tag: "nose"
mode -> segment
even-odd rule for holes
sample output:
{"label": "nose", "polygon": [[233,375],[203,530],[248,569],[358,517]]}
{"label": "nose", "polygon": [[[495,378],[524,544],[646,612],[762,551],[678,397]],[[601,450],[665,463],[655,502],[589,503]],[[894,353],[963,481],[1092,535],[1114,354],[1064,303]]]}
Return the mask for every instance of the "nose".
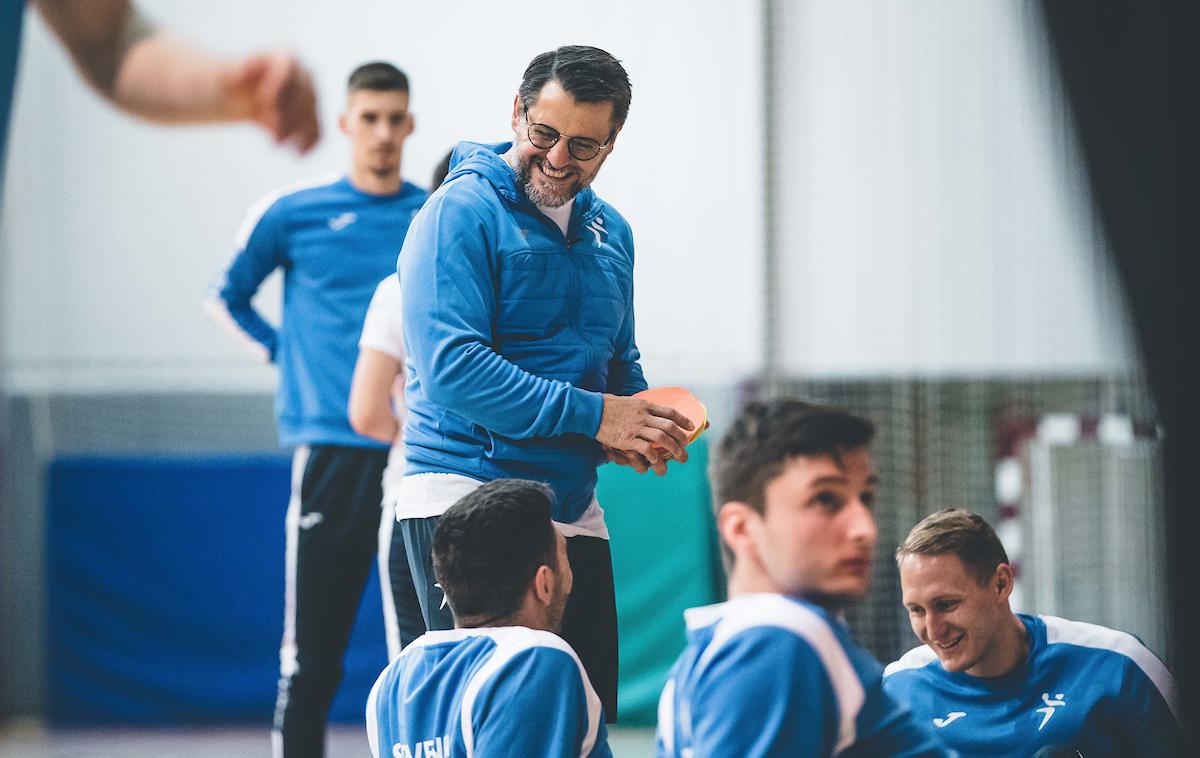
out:
{"label": "nose", "polygon": [[873,548],[877,540],[878,532],[873,512],[857,497],[845,510],[845,514],[847,521],[847,535],[852,542]]}
{"label": "nose", "polygon": [[546,159],[553,168],[563,168],[572,160],[568,148],[568,140],[565,138],[560,138],[558,142],[547,151]]}
{"label": "nose", "polygon": [[946,625],[940,615],[933,611],[927,611],[924,618],[925,638],[928,641],[934,641],[940,639],[943,635],[946,629]]}

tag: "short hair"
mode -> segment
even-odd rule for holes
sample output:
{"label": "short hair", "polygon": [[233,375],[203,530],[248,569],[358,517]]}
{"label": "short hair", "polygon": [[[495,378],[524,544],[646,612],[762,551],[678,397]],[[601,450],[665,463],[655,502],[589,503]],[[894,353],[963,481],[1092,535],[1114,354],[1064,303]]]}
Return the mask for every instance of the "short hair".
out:
{"label": "short hair", "polygon": [[607,102],[612,104],[612,127],[614,132],[622,127],[626,119],[631,101],[631,85],[626,71],[619,61],[606,51],[594,47],[570,45],[535,56],[526,69],[518,92],[526,109],[535,105],[540,92],[549,81],[557,81],[575,101],[583,103],[600,103]]}
{"label": "short hair", "polygon": [[838,407],[808,403],[797,399],[784,397],[765,401],[751,401],[743,407],[720,442],[710,468],[710,475],[714,496],[714,513],[729,501],[745,502],[761,514],[765,509],[765,491],[768,484],[781,474],[789,462],[797,456],[829,455],[839,462],[844,452],[868,446],[874,437],[875,427],[871,422]]}
{"label": "short hair", "polygon": [[934,555],[955,554],[980,586],[987,585],[999,564],[1009,562],[1006,551],[991,525],[981,515],[962,509],[943,509],[927,516],[914,526],[896,552],[897,565],[907,555]]}
{"label": "short hair", "polygon": [[349,93],[363,90],[378,91],[396,91],[409,92],[409,80],[405,73],[390,63],[379,61],[375,61],[360,65],[349,75],[347,88]]}
{"label": "short hair", "polygon": [[445,154],[445,155],[435,168],[432,177],[432,182],[430,187],[430,191],[436,190],[444,181],[450,170],[450,164],[453,153],[453,148]]}
{"label": "short hair", "polygon": [[553,492],[543,483],[514,479],[499,479],[485,484],[463,497],[442,514],[433,536],[432,553],[434,572],[456,619],[501,619],[518,611],[531,581],[541,565],[556,567],[556,539],[551,519]]}

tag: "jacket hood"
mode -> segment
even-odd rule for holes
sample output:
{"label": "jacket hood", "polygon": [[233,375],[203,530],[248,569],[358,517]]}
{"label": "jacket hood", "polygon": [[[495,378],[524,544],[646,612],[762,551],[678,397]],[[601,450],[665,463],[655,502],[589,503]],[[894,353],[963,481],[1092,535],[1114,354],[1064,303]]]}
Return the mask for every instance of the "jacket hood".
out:
{"label": "jacket hood", "polygon": [[[512,147],[512,141],[488,144],[463,141],[456,146],[452,153],[449,172],[443,184],[466,174],[476,174],[487,180],[507,202],[532,204],[517,185],[517,175],[502,156]],[[594,193],[590,188],[586,188],[575,196],[576,206],[581,209],[587,209],[593,207]]]}

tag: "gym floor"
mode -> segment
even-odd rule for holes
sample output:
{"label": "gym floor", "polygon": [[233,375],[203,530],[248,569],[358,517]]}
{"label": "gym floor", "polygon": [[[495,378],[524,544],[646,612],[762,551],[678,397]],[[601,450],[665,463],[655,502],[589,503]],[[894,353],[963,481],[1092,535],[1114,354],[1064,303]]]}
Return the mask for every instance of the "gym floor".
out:
{"label": "gym floor", "polygon": [[[0,727],[0,758],[163,758],[261,758],[270,754],[270,739],[267,727],[214,727],[187,729],[157,729],[49,730],[36,721],[15,721]],[[362,758],[370,755],[364,727],[351,725],[332,725],[329,732],[327,758]],[[615,758],[650,758],[654,753],[653,729],[619,728],[610,733],[610,744]]]}

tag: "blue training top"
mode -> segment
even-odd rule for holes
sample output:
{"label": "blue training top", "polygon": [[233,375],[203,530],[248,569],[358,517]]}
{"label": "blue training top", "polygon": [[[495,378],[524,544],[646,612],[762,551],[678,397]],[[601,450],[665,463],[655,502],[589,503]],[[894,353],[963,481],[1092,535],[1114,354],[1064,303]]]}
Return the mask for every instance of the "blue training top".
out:
{"label": "blue training top", "polygon": [[1024,664],[1002,677],[986,678],[945,671],[930,646],[918,646],[887,667],[883,686],[895,698],[908,703],[926,728],[966,756],[1030,756],[1042,747],[1053,746],[1079,751],[1086,756],[1180,756],[1182,748],[1175,683],[1164,665],[1132,635],[1100,626],[1053,617],[1018,614],[1029,633],[1030,653]]}
{"label": "blue training top", "polygon": [[[354,433],[349,423],[347,407],[358,342],[368,305],[379,282],[395,271],[396,259],[411,221],[428,193],[406,181],[399,192],[391,195],[372,195],[356,189],[347,178],[325,178],[282,188],[251,207],[235,245],[235,251],[220,281],[211,289],[208,304],[216,317],[234,327],[262,356],[278,364],[281,376],[275,404],[281,445],[330,444],[384,448],[388,445]],[[262,281],[277,268],[283,268],[283,323],[277,328],[266,321],[251,303]]]}
{"label": "blue training top", "polygon": [[498,627],[427,632],[409,645],[378,677],[367,700],[366,715],[369,744],[375,758],[525,757],[552,758],[611,757],[601,705],[574,651],[557,634],[521,627]]}
{"label": "blue training top", "polygon": [[510,144],[486,145],[463,142],[454,150],[451,173],[414,220],[399,260],[407,367],[406,401],[409,411],[404,431],[409,473],[452,473],[484,481],[500,478],[527,478],[548,483],[557,495],[553,519],[573,523],[591,503],[598,465],[605,460],[595,434],[600,424],[604,394],[629,395],[646,388],[634,338],[632,236],[627,222],[588,188],[576,194],[566,234],[517,187],[516,174],[501,157]]}
{"label": "blue training top", "polygon": [[660,758],[727,756],[940,756],[949,754],[913,720],[912,714],[885,695],[880,685],[882,667],[869,653],[855,644],[842,623],[822,607],[788,596],[767,593],[741,595],[726,603],[687,610],[688,644],[671,671],[660,700],[657,734],[657,753]]}

